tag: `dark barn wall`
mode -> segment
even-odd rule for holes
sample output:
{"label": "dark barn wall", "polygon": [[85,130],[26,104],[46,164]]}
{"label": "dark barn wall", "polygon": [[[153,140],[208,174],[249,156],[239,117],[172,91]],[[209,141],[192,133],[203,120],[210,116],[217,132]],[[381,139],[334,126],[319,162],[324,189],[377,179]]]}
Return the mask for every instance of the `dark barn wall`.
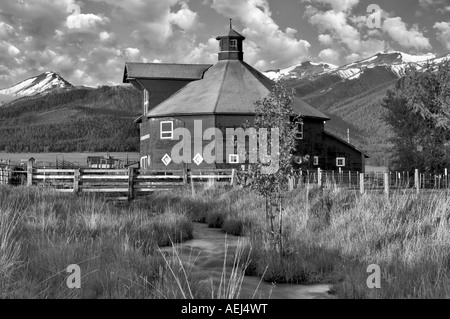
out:
{"label": "dark barn wall", "polygon": [[[207,128],[215,127],[215,119],[213,115],[200,115],[198,116],[186,116],[168,117],[144,119],[141,125],[141,136],[150,135],[150,138],[144,141],[141,141],[141,157],[150,155],[151,161],[150,169],[164,170],[165,169],[181,169],[185,168],[189,169],[202,168],[212,168],[215,166],[204,162],[200,166],[194,163],[193,159],[196,154],[194,151],[194,120],[202,120],[202,135]],[[171,153],[174,146],[180,142],[180,140],[165,140],[160,138],[160,125],[161,121],[174,121],[173,129],[186,127],[191,133],[191,163],[185,165],[183,164],[176,164],[172,161],[167,167],[162,161],[162,159],[166,153],[167,154],[172,157]],[[202,149],[207,145],[211,143],[211,141],[202,141]]]}
{"label": "dark barn wall", "polygon": [[[223,137],[223,160],[221,164],[216,164],[217,168],[223,169],[238,168],[242,164],[230,164],[228,159],[227,154],[235,153],[233,149],[227,141],[226,130],[228,128],[233,128],[235,129],[243,126],[247,120],[252,126],[254,122],[254,115],[217,115],[216,120],[217,129],[218,127],[222,131]],[[248,146],[245,147],[248,149]]]}
{"label": "dark barn wall", "polygon": [[344,157],[346,160],[345,167],[340,168],[344,171],[354,171],[363,173],[365,170],[365,158],[362,153],[336,138],[325,133],[324,134],[324,165],[319,167],[325,170],[339,170],[339,167],[336,166],[336,157]]}
{"label": "dark barn wall", "polygon": [[[323,157],[323,135],[324,125],[323,120],[318,120],[306,118],[307,119],[303,119],[303,139],[297,141],[297,151],[296,155],[304,156],[309,155],[311,159],[309,165],[308,163],[308,168],[320,167],[321,161],[321,157]],[[312,160],[313,156],[319,156],[319,166],[313,166]]]}
{"label": "dark barn wall", "polygon": [[[141,157],[150,155],[151,161],[150,169],[156,169],[160,170],[169,169],[181,169],[186,168],[190,169],[201,168],[220,168],[224,169],[233,168],[238,168],[242,164],[229,164],[227,156],[227,151],[231,146],[227,142],[226,129],[242,127],[247,120],[252,126],[255,116],[247,115],[198,115],[196,116],[184,116],[147,119],[144,117],[141,127],[141,136],[149,135],[151,137],[141,142]],[[304,119],[304,129],[303,140],[299,140],[296,155],[310,155],[310,160],[307,169],[340,170],[336,165],[336,157],[344,157],[346,160],[346,166],[341,169],[348,172],[348,170],[355,171],[364,172],[365,161],[364,156],[360,152],[336,138],[325,133],[323,121],[312,119]],[[192,161],[196,154],[194,151],[194,120],[202,120],[202,135],[206,129],[216,127],[222,131],[223,137],[223,159],[222,163],[209,164],[204,162],[198,166]],[[186,127],[191,133],[191,163],[186,165],[171,163],[166,167],[161,160],[165,154],[171,155],[172,148],[180,142],[177,140],[160,140],[160,121],[174,121],[174,129],[181,127]],[[319,156],[319,165],[313,165],[313,156]],[[213,141],[202,141],[202,150],[212,142]],[[231,149],[229,153],[235,153]]]}
{"label": "dark barn wall", "polygon": [[[169,98],[178,91],[192,81],[188,80],[141,80],[137,81],[141,84],[141,86],[149,91],[149,110],[150,110]],[[142,104],[143,115],[145,115],[144,105]]]}

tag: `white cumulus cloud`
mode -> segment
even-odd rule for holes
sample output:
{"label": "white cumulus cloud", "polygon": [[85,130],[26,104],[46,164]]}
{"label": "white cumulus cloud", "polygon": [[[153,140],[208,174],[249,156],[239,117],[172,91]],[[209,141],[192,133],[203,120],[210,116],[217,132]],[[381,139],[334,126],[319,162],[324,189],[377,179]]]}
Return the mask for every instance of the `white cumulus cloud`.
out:
{"label": "white cumulus cloud", "polygon": [[318,58],[321,60],[319,61],[327,62],[333,64],[339,64],[340,58],[340,54],[338,51],[328,48],[330,49],[325,49],[320,52],[318,56]]}
{"label": "white cumulus cloud", "polygon": [[414,49],[420,51],[428,50],[432,48],[429,39],[425,37],[423,33],[419,30],[417,26],[414,26],[408,29],[406,23],[404,23],[400,17],[391,17],[393,18],[388,18],[383,22],[382,29],[384,31],[394,40],[398,42],[402,47],[410,49]]}
{"label": "white cumulus cloud", "polygon": [[311,45],[308,41],[301,39],[296,30],[292,28],[287,28],[283,31],[272,17],[272,13],[267,0],[212,0],[212,8],[225,17],[230,17],[240,22],[244,28],[242,32],[245,36],[256,44],[259,50],[258,55],[247,61],[253,64],[257,63],[259,69],[266,69],[280,67],[285,67],[300,62],[309,56],[309,49]]}
{"label": "white cumulus cloud", "polygon": [[448,22],[436,22],[433,28],[437,30],[437,38],[449,51],[450,49],[450,23]]}

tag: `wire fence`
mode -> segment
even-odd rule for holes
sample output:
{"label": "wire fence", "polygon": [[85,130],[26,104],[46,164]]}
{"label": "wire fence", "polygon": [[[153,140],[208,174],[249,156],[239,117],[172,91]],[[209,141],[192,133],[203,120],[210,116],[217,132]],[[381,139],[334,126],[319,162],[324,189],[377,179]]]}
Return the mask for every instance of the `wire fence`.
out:
{"label": "wire fence", "polygon": [[304,170],[302,171],[297,171],[293,183],[295,188],[302,184],[317,184],[322,186],[329,185],[334,185],[342,188],[359,189],[369,190],[396,189],[448,189],[450,186],[450,177],[446,171],[441,174],[431,174],[421,173],[417,171],[412,173],[408,172],[370,172],[362,173],[354,171],[340,171]]}
{"label": "wire fence", "polygon": [[[324,187],[329,186],[335,186],[348,189],[358,190],[362,193],[367,191],[378,190],[384,190],[384,192],[389,192],[389,190],[396,190],[415,189],[416,191],[423,190],[430,190],[449,189],[450,185],[450,178],[446,170],[441,174],[430,174],[420,173],[417,169],[414,173],[408,172],[368,172],[362,173],[355,171],[323,171],[319,169],[315,170],[300,170],[295,172],[294,177],[289,180],[289,189],[292,190],[312,184]],[[31,185],[30,180],[34,178],[29,172],[37,169],[42,171],[41,176],[44,182],[51,181],[58,172],[64,173],[64,169],[58,168],[48,170],[48,168],[43,169],[38,165],[33,165],[29,167],[22,165],[18,165],[14,166],[9,163],[0,163],[0,185],[24,185],[28,184]],[[199,176],[193,173],[191,175],[203,182],[209,179],[213,181],[223,179],[224,170],[210,169],[208,174]],[[231,179],[235,176],[237,179],[230,184],[239,184],[239,171],[237,175],[231,174],[227,174],[226,178]],[[114,170],[107,170],[113,173]],[[48,172],[51,176],[46,176]]]}

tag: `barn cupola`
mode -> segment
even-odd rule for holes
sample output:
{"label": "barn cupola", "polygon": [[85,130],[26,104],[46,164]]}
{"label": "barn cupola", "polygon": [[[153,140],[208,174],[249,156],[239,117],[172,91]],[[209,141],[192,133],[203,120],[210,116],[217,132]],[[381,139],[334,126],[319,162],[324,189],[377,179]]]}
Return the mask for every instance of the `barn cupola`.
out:
{"label": "barn cupola", "polygon": [[224,60],[236,60],[243,61],[243,42],[246,38],[240,34],[234,30],[233,31],[232,25],[232,21],[230,18],[230,28],[228,34],[224,36],[220,36],[216,38],[220,43],[220,50],[218,58],[219,61]]}

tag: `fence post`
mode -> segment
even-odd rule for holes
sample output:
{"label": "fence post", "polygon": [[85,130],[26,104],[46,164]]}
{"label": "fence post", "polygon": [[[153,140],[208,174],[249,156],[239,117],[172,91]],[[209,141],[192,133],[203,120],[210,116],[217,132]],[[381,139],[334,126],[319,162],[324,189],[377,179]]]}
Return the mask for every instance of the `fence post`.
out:
{"label": "fence post", "polygon": [[351,178],[351,171],[349,171],[349,189],[353,188],[352,187]]}
{"label": "fence post", "polygon": [[415,182],[416,193],[419,194],[420,190],[419,174],[419,170],[417,169],[415,169],[415,175],[414,180],[415,180],[414,184]]}
{"label": "fence post", "polygon": [[5,183],[5,185],[9,185],[10,182],[11,170],[10,166],[7,166],[6,169],[6,178],[4,179]]}
{"label": "fence post", "polygon": [[288,178],[288,191],[293,191],[294,189],[294,179],[292,176]]}
{"label": "fence post", "polygon": [[27,187],[32,186],[33,172],[34,159],[29,159],[27,163]]}
{"label": "fence post", "polygon": [[445,187],[447,190],[448,186],[448,170],[449,169],[445,168]]}
{"label": "fence post", "polygon": [[73,189],[75,194],[79,193],[79,185],[80,177],[81,171],[80,173],[80,168],[74,170],[74,180]]}
{"label": "fence post", "polygon": [[185,167],[183,170],[183,184],[186,185],[187,185],[187,170]]}
{"label": "fence post", "polygon": [[301,168],[299,171],[297,186],[297,188],[301,189],[303,185],[303,176]]}
{"label": "fence post", "polygon": [[230,184],[230,186],[234,186],[234,179],[235,173],[235,169],[232,169]]}
{"label": "fence post", "polygon": [[195,196],[195,192],[194,181],[192,174],[192,170],[191,172],[190,178],[191,184],[191,185],[192,196]]}
{"label": "fence post", "polygon": [[318,186],[321,187],[322,187],[322,177],[321,170],[322,169],[318,168],[318,178],[317,176],[318,180]]}
{"label": "fence post", "polygon": [[128,183],[128,199],[129,201],[134,199],[134,179],[135,171],[133,167],[129,167],[128,170],[128,178],[129,176]]}
{"label": "fence post", "polygon": [[390,175],[392,174],[388,173],[385,173],[384,176],[384,190],[385,196],[386,194],[389,198],[390,179]]}
{"label": "fence post", "polygon": [[364,194],[365,193],[364,186],[364,173],[360,173],[359,175],[360,179],[360,194]]}

